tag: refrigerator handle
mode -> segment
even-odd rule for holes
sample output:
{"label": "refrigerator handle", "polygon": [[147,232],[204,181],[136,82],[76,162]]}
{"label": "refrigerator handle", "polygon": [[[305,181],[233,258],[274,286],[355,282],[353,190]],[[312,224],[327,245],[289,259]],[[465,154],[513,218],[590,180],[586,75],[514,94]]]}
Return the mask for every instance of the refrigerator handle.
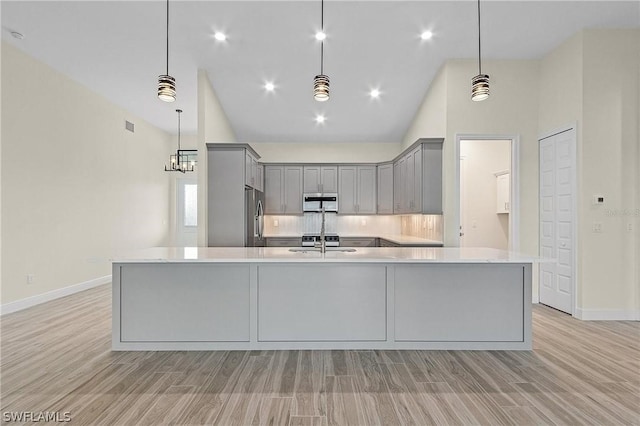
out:
{"label": "refrigerator handle", "polygon": [[257,200],[256,217],[256,224],[257,234],[258,238],[263,238],[264,219],[264,215],[263,208],[261,200]]}

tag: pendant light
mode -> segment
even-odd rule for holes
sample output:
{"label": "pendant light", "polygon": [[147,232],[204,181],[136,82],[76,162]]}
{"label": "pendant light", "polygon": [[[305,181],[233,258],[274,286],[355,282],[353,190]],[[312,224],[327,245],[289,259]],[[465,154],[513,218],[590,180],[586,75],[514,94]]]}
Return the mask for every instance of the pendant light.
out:
{"label": "pendant light", "polygon": [[329,100],[329,86],[330,84],[328,75],[324,75],[323,68],[323,57],[324,35],[324,0],[321,0],[321,31],[322,37],[320,37],[321,45],[321,61],[320,74],[314,77],[314,98],[316,101],[323,102]]}
{"label": "pendant light", "polygon": [[158,98],[163,101],[168,102],[174,102],[176,99],[176,85],[174,77],[170,76],[168,71],[169,67],[169,0],[166,1],[166,35],[167,33],[166,41],[166,74],[158,76]]}
{"label": "pendant light", "polygon": [[472,78],[472,92],[471,97],[472,101],[481,101],[487,99],[489,96],[489,75],[482,73],[481,68],[481,31],[480,4],[480,0],[478,0],[478,59],[479,73]]}
{"label": "pendant light", "polygon": [[182,150],[180,140],[180,115],[183,111],[180,109],[176,109],[178,116],[178,148],[175,154],[170,156],[170,162],[169,166],[165,165],[165,171],[175,171],[183,173],[195,171],[195,156],[198,150]]}

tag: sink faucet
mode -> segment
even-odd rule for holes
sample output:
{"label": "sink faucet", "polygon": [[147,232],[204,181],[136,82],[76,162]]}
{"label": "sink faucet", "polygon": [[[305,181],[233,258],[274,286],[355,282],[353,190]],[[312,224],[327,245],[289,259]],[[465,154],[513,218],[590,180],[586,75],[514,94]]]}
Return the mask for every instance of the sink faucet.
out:
{"label": "sink faucet", "polygon": [[320,243],[316,242],[314,245],[316,248],[320,248],[320,253],[325,253],[326,251],[325,225],[325,207],[322,207],[321,210],[322,217],[320,235]]}

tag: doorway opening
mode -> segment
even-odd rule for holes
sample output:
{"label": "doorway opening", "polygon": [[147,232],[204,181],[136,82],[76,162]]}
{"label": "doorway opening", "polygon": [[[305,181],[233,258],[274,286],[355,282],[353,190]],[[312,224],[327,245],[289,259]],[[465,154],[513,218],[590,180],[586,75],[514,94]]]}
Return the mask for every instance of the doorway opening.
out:
{"label": "doorway opening", "polygon": [[456,140],[457,160],[456,165],[457,212],[459,247],[487,247],[496,249],[517,251],[519,247],[518,229],[517,225],[519,216],[518,207],[519,203],[518,182],[518,136],[482,135],[457,135]]}
{"label": "doorway opening", "polygon": [[179,179],[175,180],[177,188],[176,193],[177,197],[176,202],[176,242],[178,246],[197,246],[197,179]]}

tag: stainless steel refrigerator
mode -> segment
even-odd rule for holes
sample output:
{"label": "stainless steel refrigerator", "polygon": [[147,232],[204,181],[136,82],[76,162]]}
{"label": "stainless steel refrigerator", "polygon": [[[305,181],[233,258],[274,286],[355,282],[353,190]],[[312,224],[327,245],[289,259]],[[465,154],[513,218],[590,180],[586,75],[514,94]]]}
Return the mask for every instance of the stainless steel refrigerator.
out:
{"label": "stainless steel refrigerator", "polygon": [[250,188],[245,188],[245,243],[245,247],[265,247],[265,241],[263,233],[264,227],[264,193],[260,191]]}

